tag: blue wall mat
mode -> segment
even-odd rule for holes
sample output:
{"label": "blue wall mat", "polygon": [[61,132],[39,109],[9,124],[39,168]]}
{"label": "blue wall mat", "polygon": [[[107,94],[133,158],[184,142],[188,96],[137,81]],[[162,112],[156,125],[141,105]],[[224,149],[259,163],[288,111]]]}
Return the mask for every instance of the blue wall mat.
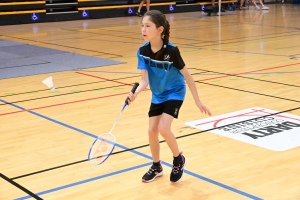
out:
{"label": "blue wall mat", "polygon": [[30,58],[19,58],[17,59],[6,59],[0,60],[0,69],[7,68],[18,67],[31,66],[29,65],[45,64],[50,62],[42,61]]}
{"label": "blue wall mat", "polygon": [[0,51],[8,53],[10,53],[25,56],[23,57],[28,57],[44,55],[48,55],[65,53],[64,51],[60,51],[58,50],[41,47],[34,46],[30,45],[26,44],[28,45],[22,45],[4,46],[0,47]]}
{"label": "blue wall mat", "polygon": [[0,40],[0,79],[10,78],[40,74],[80,69],[97,67],[113,65],[125,63],[119,61],[107,59],[100,58],[67,52],[43,47],[41,47],[4,40]]}
{"label": "blue wall mat", "polygon": [[27,76],[39,74],[43,74],[46,72],[57,72],[61,71],[72,70],[71,68],[67,68],[66,66],[59,65],[51,63],[46,63],[48,64],[39,64],[30,66],[30,68],[26,67],[18,67],[10,68],[0,69],[0,79],[3,79],[8,77],[12,77]]}
{"label": "blue wall mat", "polygon": [[2,65],[2,60],[13,59],[24,58],[24,56],[22,56],[14,54],[3,52],[0,51],[0,69]]}
{"label": "blue wall mat", "polygon": [[24,45],[24,44],[16,42],[8,41],[4,40],[0,40],[0,47],[8,46],[23,45]]}

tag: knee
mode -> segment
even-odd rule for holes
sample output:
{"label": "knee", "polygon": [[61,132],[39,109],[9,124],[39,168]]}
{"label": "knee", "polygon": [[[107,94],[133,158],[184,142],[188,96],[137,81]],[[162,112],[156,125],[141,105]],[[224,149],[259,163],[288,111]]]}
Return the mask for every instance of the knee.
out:
{"label": "knee", "polygon": [[161,135],[161,136],[165,138],[165,135],[166,137],[169,132],[170,132],[170,128],[162,125],[160,126],[159,127],[159,132]]}
{"label": "knee", "polygon": [[149,128],[148,131],[148,135],[151,137],[158,137],[158,132],[159,134],[158,129],[154,128]]}

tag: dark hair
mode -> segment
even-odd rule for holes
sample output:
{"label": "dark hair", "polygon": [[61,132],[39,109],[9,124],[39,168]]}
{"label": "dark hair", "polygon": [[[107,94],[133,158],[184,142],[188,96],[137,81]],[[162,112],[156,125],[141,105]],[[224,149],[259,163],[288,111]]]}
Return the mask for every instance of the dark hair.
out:
{"label": "dark hair", "polygon": [[164,27],[164,31],[162,32],[161,36],[163,40],[163,50],[159,52],[156,56],[157,58],[164,54],[165,50],[166,47],[169,41],[170,33],[170,27],[169,23],[166,18],[164,14],[161,12],[157,10],[153,10],[146,12],[143,17],[148,16],[150,17],[150,19],[156,26],[158,29],[161,25],[162,26]]}

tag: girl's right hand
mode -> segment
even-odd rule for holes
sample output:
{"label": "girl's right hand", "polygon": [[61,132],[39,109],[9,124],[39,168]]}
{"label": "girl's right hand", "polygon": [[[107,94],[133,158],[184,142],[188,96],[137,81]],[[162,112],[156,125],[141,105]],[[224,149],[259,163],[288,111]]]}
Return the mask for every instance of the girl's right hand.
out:
{"label": "girl's right hand", "polygon": [[134,99],[135,101],[136,95],[131,92],[130,92],[127,97],[128,99],[127,103],[128,101],[128,105],[130,105],[132,101],[133,103]]}

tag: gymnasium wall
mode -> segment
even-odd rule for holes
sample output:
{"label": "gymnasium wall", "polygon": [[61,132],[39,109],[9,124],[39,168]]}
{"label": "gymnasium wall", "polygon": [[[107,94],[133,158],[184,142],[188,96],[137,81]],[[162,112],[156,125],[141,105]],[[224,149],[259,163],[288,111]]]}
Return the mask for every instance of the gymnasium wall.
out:
{"label": "gymnasium wall", "polygon": [[[103,18],[120,17],[135,15],[135,12],[139,6],[140,0],[0,0],[0,25],[8,25],[34,23],[50,22],[74,20],[95,19]],[[201,11],[203,4],[207,5],[211,4],[211,0],[151,0],[151,9],[156,9],[160,10],[164,13],[184,12]],[[237,0],[221,0],[222,2],[227,3],[237,2]],[[142,13],[145,12],[145,7],[143,7]]]}

